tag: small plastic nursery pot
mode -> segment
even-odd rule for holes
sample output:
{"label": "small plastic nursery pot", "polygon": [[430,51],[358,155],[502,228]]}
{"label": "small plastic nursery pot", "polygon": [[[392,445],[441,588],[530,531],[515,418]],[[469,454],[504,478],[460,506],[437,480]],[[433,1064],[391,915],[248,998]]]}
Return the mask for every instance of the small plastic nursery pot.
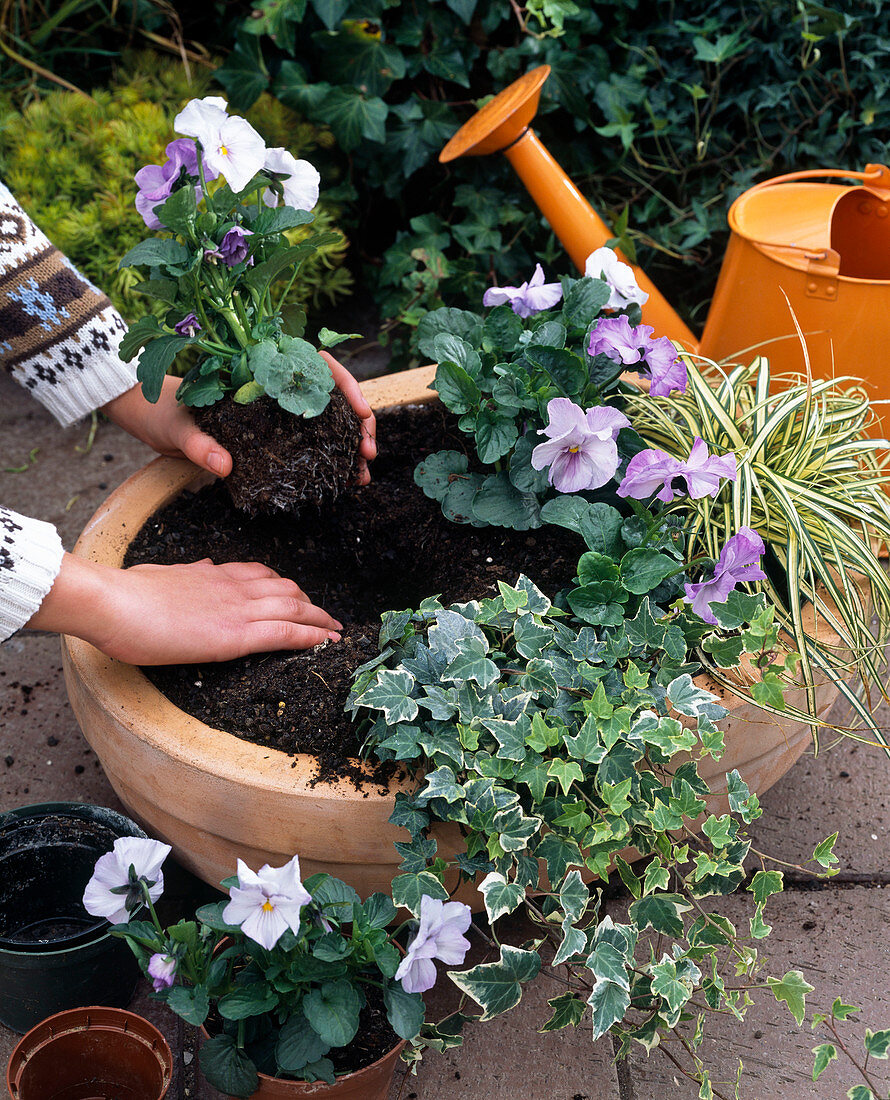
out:
{"label": "small plastic nursery pot", "polygon": [[125,1007],[132,997],[139,975],[138,965],[126,943],[110,936],[108,921],[90,916],[83,908],[82,896],[97,858],[111,849],[117,837],[146,835],[133,821],[110,809],[77,803],[47,803],[23,807],[0,815],[0,1023],[21,1034],[54,1013],[91,1004]]}
{"label": "small plastic nursery pot", "polygon": [[[325,872],[347,881],[363,898],[376,891],[389,892],[401,860],[393,842],[408,840],[407,830],[389,824],[397,793],[413,785],[393,780],[387,795],[358,791],[349,781],[314,785],[315,759],[306,755],[294,757],[214,729],[180,710],[153,686],[140,669],[114,661],[78,638],[64,637],[63,662],[69,698],[78,721],[122,803],[152,834],[172,844],[176,860],[212,886],[219,883],[241,857],[249,866],[282,865],[299,849],[304,875]],[[730,713],[722,722],[727,750],[720,762],[704,760],[699,772],[713,793],[706,812],[720,814],[728,809],[726,773],[736,769],[753,792],[761,794],[779,780],[813,742],[808,725],[768,714],[752,702],[738,698],[705,676],[695,682],[718,695]],[[158,458],[119,487],[90,520],[74,549],[80,556],[120,568],[128,545],[149,517],[184,491],[205,485],[209,476],[185,460]],[[380,410],[436,399],[429,389],[436,368],[422,367],[367,382],[362,388],[373,409]],[[439,852],[447,857],[462,844],[456,825],[438,830]],[[817,711],[825,714],[838,692],[827,682],[817,689]],[[483,903],[476,889],[468,888],[458,898],[479,909]],[[798,689],[785,695],[790,707],[805,706],[804,692]],[[826,646],[841,644],[836,635],[823,639]]]}
{"label": "small plastic nursery pot", "polygon": [[[387,1100],[397,1063],[407,1043],[403,1040],[371,1065],[337,1078],[333,1085],[322,1081],[310,1082],[271,1077],[259,1072],[259,1088],[251,1095],[250,1100],[300,1100],[304,1097],[316,1097],[320,1100]],[[208,1032],[202,1026],[201,1031],[203,1039],[208,1039]]]}
{"label": "small plastic nursery pot", "polygon": [[30,1030],[17,1045],[11,1057],[7,1073],[7,1086],[13,1100],[161,1100],[167,1092],[171,1080],[173,1060],[169,1046],[159,1030],[139,1015],[117,1008],[90,1006],[55,1014]]}

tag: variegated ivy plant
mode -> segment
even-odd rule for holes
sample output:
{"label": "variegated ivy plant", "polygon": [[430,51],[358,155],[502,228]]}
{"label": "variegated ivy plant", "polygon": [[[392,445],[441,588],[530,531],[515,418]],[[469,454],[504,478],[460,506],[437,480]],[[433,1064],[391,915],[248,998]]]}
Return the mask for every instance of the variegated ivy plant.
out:
{"label": "variegated ivy plant", "polygon": [[[457,877],[477,881],[499,950],[499,958],[450,977],[481,1008],[483,1021],[518,1004],[524,984],[547,967],[559,980],[544,1031],[587,1022],[595,1038],[611,1030],[627,1048],[634,1039],[650,1049],[672,1031],[690,1056],[684,1070],[704,1084],[709,1076],[697,1053],[704,1028],[694,1020],[709,1009],[744,1016],[753,987],[769,988],[797,1014],[808,987],[799,971],[764,977],[756,943],[770,931],[763,917],[766,899],[782,889],[783,875],[767,864],[746,880],[745,862],[752,849],[745,828],[761,814],[759,803],[736,770],[727,775],[729,813],[720,812],[700,771],[703,762],[719,761],[725,750],[720,722],[727,713],[717,696],[693,678],[701,670],[693,654],[705,639],[728,640],[756,663],[775,648],[777,631],[764,597],[735,592],[716,610],[724,625],[713,629],[692,613],[666,614],[648,597],[626,593],[632,609],[619,624],[596,630],[560,610],[525,576],[514,587],[500,581],[498,596],[448,607],[428,598],[418,609],[383,615],[380,656],[358,671],[350,706],[366,728],[365,746],[380,758],[400,760],[419,777],[415,793],[397,795],[392,823],[409,829],[411,840],[397,845],[404,860],[394,890],[421,889],[446,899]],[[497,919],[524,906],[541,930],[538,939],[522,946],[499,942]],[[743,883],[753,898],[748,928],[742,933],[706,899],[734,893]],[[616,921],[602,905],[598,886],[615,869],[632,895],[626,917]],[[472,1016],[461,1013],[423,1035],[436,1048],[458,1041],[461,1025]],[[439,852],[433,826],[440,821],[458,824],[465,844],[458,853]],[[833,837],[813,852],[815,873],[831,873]]]}

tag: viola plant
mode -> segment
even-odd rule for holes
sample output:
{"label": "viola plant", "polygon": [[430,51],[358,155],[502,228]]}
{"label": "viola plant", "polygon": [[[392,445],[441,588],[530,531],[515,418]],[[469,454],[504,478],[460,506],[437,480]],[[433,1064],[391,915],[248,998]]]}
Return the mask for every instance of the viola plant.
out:
{"label": "viola plant", "polygon": [[[655,453],[628,410],[663,393],[683,396],[689,364],[640,322],[641,295],[613,256],[593,256],[583,279],[561,279],[559,302],[529,296],[548,287],[540,275],[511,292],[484,317],[451,309],[428,315],[419,337],[438,364],[434,387],[472,441],[471,455],[442,451],[419,464],[414,479],[456,521],[527,528],[548,524],[567,528],[583,543],[573,585],[549,597],[524,575],[485,598],[444,606],[435,598],[383,616],[379,655],[357,671],[349,705],[364,734],[365,751],[403,764],[417,778],[414,791],[397,795],[391,823],[409,829],[399,882],[476,883],[501,951],[499,959],[450,976],[489,1018],[516,1005],[524,984],[546,968],[559,982],[543,1031],[586,1023],[596,1038],[611,1030],[624,1054],[632,1044],[677,1043],[684,1071],[700,1083],[702,1096],[720,1096],[699,1056],[708,1011],[743,1016],[757,988],[789,1004],[796,1016],[809,987],[798,970],[766,976],[757,943],[768,935],[765,903],[783,888],[783,872],[753,848],[746,829],[760,814],[759,801],[736,769],[723,765],[725,704],[701,677],[707,657],[740,692],[779,709],[799,667],[762,583],[765,540],[752,525],[726,523],[722,545],[689,551],[700,509],[721,507],[741,478],[737,453],[703,431],[668,453]],[[537,940],[518,946],[500,940],[498,919],[523,907],[541,931]],[[752,905],[744,931],[722,914],[719,899],[745,887]],[[607,910],[596,882],[617,874],[631,896],[625,912]],[[833,836],[818,846],[805,870],[816,875],[834,874]],[[446,821],[462,837],[457,852],[439,850],[436,826]],[[458,1028],[453,1020],[445,1034],[427,1037],[447,1046]],[[649,387],[630,384],[626,371],[645,376]]]}
{"label": "viola plant", "polygon": [[380,1057],[401,1040],[417,1040],[424,1021],[423,993],[436,983],[435,959],[459,966],[469,948],[470,909],[464,904],[443,900],[438,882],[430,875],[435,893],[416,888],[394,892],[395,900],[417,917],[397,923],[398,909],[390,897],[377,893],[362,901],[349,885],[322,873],[301,881],[297,856],[281,867],[264,866],[256,873],[239,860],[237,874],[224,882],[230,899],[200,907],[194,920],[182,920],[167,929],[160,924],[154,905],[163,891],[162,863],[171,848],[154,840],[128,838],[116,841],[114,851],[100,858],[83,898],[87,911],[116,922],[112,932],[128,942],[159,999],[188,1022],[212,1032],[198,1054],[206,1080],[228,1096],[249,1097],[259,1086],[258,1073],[295,1080],[332,1082],[348,1065],[346,1049],[358,1034],[370,1002],[384,1014],[392,1030],[391,1042],[374,1057]]}
{"label": "viola plant", "polygon": [[[174,120],[175,131],[182,135],[167,146],[164,164],[144,166],[136,175],[136,205],[147,226],[163,234],[139,243],[120,260],[120,268],[133,268],[142,275],[140,291],[169,305],[164,317],[145,316],[129,328],[120,348],[125,361],[139,355],[137,374],[147,400],[157,402],[166,374],[179,354],[191,348],[193,364],[178,386],[177,399],[199,411],[199,422],[229,448],[243,446],[244,427],[214,420],[208,409],[226,398],[245,408],[265,397],[286,413],[309,419],[326,412],[335,383],[329,364],[304,337],[307,321],[304,311],[288,302],[302,263],[339,237],[331,233],[307,233],[319,195],[319,172],[306,160],[297,160],[284,148],[267,149],[261,137],[245,119],[227,114],[225,100],[212,96],[190,101]],[[271,507],[284,509],[300,492],[287,486],[295,476],[286,453],[278,465],[280,487]],[[355,418],[347,420],[345,485],[355,481],[355,453],[360,435]],[[317,341],[324,349],[350,337],[322,328]],[[243,494],[235,502],[244,507],[253,502]],[[318,466],[298,458],[294,467]],[[343,487],[335,482],[330,497]]]}

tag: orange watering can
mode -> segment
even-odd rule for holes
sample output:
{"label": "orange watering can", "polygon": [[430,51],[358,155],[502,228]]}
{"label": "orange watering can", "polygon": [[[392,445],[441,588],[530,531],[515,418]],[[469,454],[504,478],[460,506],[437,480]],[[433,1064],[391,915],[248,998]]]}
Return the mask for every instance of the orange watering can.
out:
{"label": "orange watering can", "polygon": [[[639,266],[632,265],[639,286],[649,294],[642,320],[690,351],[715,360],[738,359],[755,352],[768,356],[774,371],[804,373],[806,360],[793,318],[804,333],[809,364],[815,376],[848,375],[865,380],[873,399],[890,397],[890,366],[883,319],[890,311],[890,168],[869,164],[864,173],[830,169],[791,173],[762,182],[740,195],[728,212],[731,236],[702,337],[698,340]],[[522,76],[488,103],[453,136],[438,158],[444,163],[462,156],[504,152],[577,267],[583,271],[587,256],[614,236],[530,128],[550,67],[544,65]],[[824,184],[813,179],[861,180],[857,185]]]}

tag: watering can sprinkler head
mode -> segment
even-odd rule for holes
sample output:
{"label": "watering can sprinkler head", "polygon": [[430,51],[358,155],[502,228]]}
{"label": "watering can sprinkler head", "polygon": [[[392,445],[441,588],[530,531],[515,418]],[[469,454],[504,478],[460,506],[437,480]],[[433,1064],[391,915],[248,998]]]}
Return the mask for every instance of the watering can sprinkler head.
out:
{"label": "watering can sprinkler head", "polygon": [[[538,110],[541,92],[551,70],[545,64],[525,74],[489,101],[455,133],[439,155],[439,162],[447,163],[462,156],[478,156],[502,152],[511,164],[579,270],[584,272],[588,255],[614,238],[609,229],[537,137],[530,125]],[[644,272],[631,263],[638,285],[650,296],[643,308],[643,320],[691,352],[698,349],[698,341]],[[628,263],[619,250],[618,257]]]}

